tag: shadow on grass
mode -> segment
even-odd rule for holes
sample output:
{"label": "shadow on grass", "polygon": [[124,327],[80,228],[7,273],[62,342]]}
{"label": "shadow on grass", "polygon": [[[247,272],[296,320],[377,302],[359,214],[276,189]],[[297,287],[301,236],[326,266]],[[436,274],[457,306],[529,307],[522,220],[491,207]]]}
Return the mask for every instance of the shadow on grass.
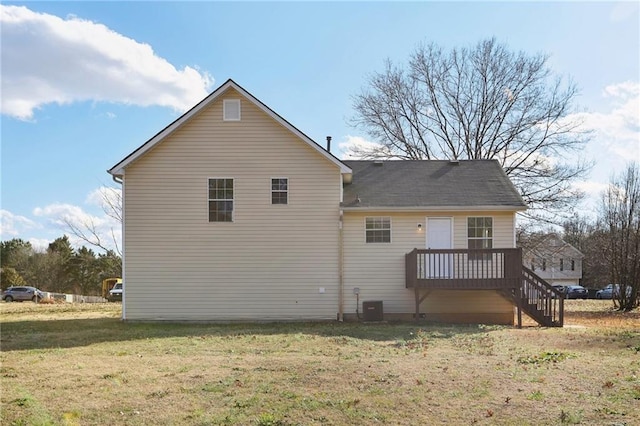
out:
{"label": "shadow on grass", "polygon": [[4,352],[9,351],[79,347],[106,342],[128,341],[161,338],[198,337],[229,337],[263,335],[313,335],[325,337],[342,337],[375,341],[392,341],[401,340],[410,341],[421,335],[433,339],[448,339],[455,336],[482,333],[505,328],[505,326],[468,325],[402,322],[392,323],[349,323],[327,322],[295,323],[239,323],[235,324],[123,322],[115,317],[101,319],[79,319],[7,322],[1,325],[0,349]]}

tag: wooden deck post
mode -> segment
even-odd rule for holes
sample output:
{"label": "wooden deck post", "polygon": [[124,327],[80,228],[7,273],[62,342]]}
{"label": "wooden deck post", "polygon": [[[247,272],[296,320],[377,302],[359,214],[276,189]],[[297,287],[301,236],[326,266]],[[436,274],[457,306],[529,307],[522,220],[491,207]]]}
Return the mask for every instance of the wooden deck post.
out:
{"label": "wooden deck post", "polygon": [[419,305],[420,307],[419,288],[416,284],[414,288],[415,296],[415,321],[418,322],[420,318]]}
{"label": "wooden deck post", "polygon": [[517,302],[517,326],[520,330],[522,327],[522,298],[520,294],[521,293],[520,288],[516,289],[516,295],[515,295]]}

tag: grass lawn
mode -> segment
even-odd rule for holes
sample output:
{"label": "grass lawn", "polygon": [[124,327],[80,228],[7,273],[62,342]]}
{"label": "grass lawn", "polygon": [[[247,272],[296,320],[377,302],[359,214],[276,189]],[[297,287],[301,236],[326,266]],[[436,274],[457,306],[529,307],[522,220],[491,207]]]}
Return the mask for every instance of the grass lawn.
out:
{"label": "grass lawn", "polygon": [[397,323],[382,324],[300,323],[272,324],[180,324],[120,322],[120,304],[66,304],[0,303],[1,337],[1,425],[237,425],[369,425],[373,424],[530,425],[571,424],[596,425],[640,425],[640,312],[613,313],[611,301],[570,301],[566,302],[565,328],[542,328],[529,324],[522,329],[498,326]]}

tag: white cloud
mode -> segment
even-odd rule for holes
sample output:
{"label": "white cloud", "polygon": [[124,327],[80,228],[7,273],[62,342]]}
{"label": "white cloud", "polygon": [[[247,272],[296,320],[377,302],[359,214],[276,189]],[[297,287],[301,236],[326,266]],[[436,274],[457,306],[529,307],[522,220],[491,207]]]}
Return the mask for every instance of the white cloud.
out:
{"label": "white cloud", "polygon": [[594,181],[582,181],[574,183],[574,187],[585,193],[588,197],[597,198],[602,194],[602,192],[608,188],[608,184],[600,182]]}
{"label": "white cloud", "polygon": [[150,46],[117,33],[102,24],[74,17],[63,19],[54,15],[34,12],[26,7],[0,5],[0,28],[2,40],[2,89],[1,112],[23,120],[33,119],[34,109],[50,103],[66,104],[86,100],[138,105],[142,106],[159,105],[173,108],[180,111],[186,110],[205,96],[213,81],[209,74],[187,66],[180,70],[163,58],[156,55]]}
{"label": "white cloud", "polygon": [[583,123],[581,129],[592,132],[592,139],[579,157],[589,160],[595,160],[595,164],[589,180],[574,183],[575,187],[585,193],[586,197],[583,203],[583,214],[594,217],[601,200],[602,195],[613,175],[624,168],[629,161],[635,161],[640,162],[640,82],[627,81],[621,83],[609,85],[602,90],[602,100],[599,106],[599,111],[579,113],[567,117],[568,120],[578,119]]}
{"label": "white cloud", "polygon": [[627,19],[633,19],[639,12],[640,7],[637,2],[631,1],[621,2],[616,2],[613,7],[610,13],[609,19],[613,22],[621,22]]}
{"label": "white cloud", "polygon": [[38,207],[34,209],[33,214],[38,217],[48,218],[51,223],[61,226],[65,226],[65,221],[70,220],[77,222],[81,222],[92,221],[100,223],[101,219],[96,216],[91,215],[83,211],[81,207],[69,204],[55,203],[42,208]]}
{"label": "white cloud", "polygon": [[46,250],[53,241],[45,238],[29,238],[28,241],[35,250],[41,252],[46,251]]}
{"label": "white cloud", "polygon": [[87,197],[87,203],[91,204],[96,206],[103,207],[106,202],[112,205],[120,204],[122,197],[122,192],[121,188],[103,186],[96,189],[89,193]]}
{"label": "white cloud", "polygon": [[[120,222],[105,214],[98,216],[88,213],[81,207],[69,204],[59,203],[54,203],[41,208],[35,208],[33,212],[34,216],[40,217],[46,219],[48,223],[62,230],[69,236],[71,243],[75,246],[88,245],[87,241],[77,235],[81,232],[85,237],[91,241],[97,242],[106,247],[112,249],[116,249],[121,246],[122,235]],[[88,198],[88,201],[93,202],[94,194],[97,190],[92,192]],[[71,228],[75,229],[74,233]]]}
{"label": "white cloud", "polygon": [[0,239],[5,240],[19,237],[24,231],[31,230],[39,227],[37,223],[23,216],[14,214],[7,210],[0,210]]}
{"label": "white cloud", "polygon": [[341,159],[346,160],[355,160],[362,159],[364,153],[378,151],[388,152],[388,150],[382,145],[378,143],[370,141],[362,137],[358,136],[347,135],[344,140],[343,140],[338,143],[338,147],[342,154]]}
{"label": "white cloud", "polygon": [[630,81],[626,81],[626,82],[610,85],[603,90],[603,94],[606,96],[619,97],[625,99],[630,99],[637,98],[638,95],[640,95],[640,83]]}
{"label": "white cloud", "polygon": [[603,97],[609,100],[605,112],[594,112],[578,113],[568,118],[582,119],[584,129],[594,131],[594,143],[607,151],[599,154],[613,154],[623,161],[640,161],[640,82],[625,82],[608,86],[603,91]]}

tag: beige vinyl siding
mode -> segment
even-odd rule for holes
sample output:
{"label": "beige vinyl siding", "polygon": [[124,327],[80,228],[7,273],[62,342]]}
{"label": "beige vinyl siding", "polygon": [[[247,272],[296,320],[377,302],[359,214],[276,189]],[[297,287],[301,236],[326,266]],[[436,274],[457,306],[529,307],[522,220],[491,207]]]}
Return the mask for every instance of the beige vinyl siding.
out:
{"label": "beige vinyl siding", "polygon": [[[543,257],[539,257],[535,258],[535,268],[534,272],[539,276],[551,284],[566,285],[578,285],[582,276],[582,260],[579,258],[574,258],[568,257],[573,254],[573,250],[567,250],[566,253],[560,253],[550,254],[544,257],[546,261],[546,270],[542,270],[542,261]],[[529,252],[524,255],[524,264],[531,269],[531,258],[533,257]],[[560,270],[559,260],[562,258],[564,261],[564,270]],[[575,263],[575,269],[571,271],[571,263],[572,259]]]}
{"label": "beige vinyl siding", "polygon": [[[410,313],[415,312],[414,290],[405,288],[405,254],[416,248],[426,248],[426,217],[453,218],[453,248],[467,249],[467,217],[493,217],[493,248],[514,248],[515,213],[511,212],[430,212],[419,213],[359,212],[347,211],[344,216],[345,300],[345,313],[354,313],[356,301],[353,288],[360,288],[360,301],[377,300],[383,301],[384,313]],[[513,306],[506,300],[493,291],[433,291],[426,299],[421,307],[421,312],[472,313],[503,313],[513,312]],[[392,242],[385,244],[365,244],[364,225],[365,217],[386,216],[391,217],[391,225]],[[422,224],[422,229],[418,230],[418,223]]]}
{"label": "beige vinyl siding", "polygon": [[[335,319],[338,305],[338,211],[340,192],[340,169],[233,90],[229,91],[125,170],[125,243],[126,319],[213,320]],[[208,222],[208,178],[225,177],[234,179],[234,222]],[[271,180],[272,176],[286,176],[289,180],[289,204],[271,205]],[[241,99],[241,121],[222,121],[222,99]]]}

